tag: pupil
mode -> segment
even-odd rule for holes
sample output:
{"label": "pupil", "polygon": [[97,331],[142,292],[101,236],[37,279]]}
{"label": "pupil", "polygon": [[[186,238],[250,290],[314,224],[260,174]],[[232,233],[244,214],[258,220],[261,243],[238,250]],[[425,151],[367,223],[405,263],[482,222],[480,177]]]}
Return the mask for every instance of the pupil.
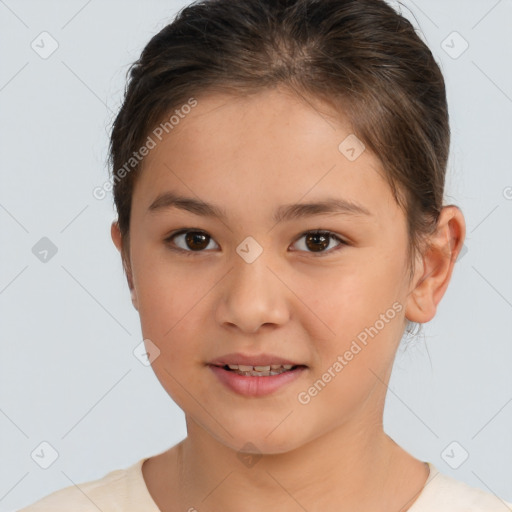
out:
{"label": "pupil", "polygon": [[[205,234],[197,232],[187,232],[186,235],[186,242],[191,250],[197,250],[204,249],[208,244],[208,238]],[[194,245],[199,242],[199,246]]]}
{"label": "pupil", "polygon": [[321,240],[320,244],[320,249],[325,249],[329,244],[329,236],[321,233],[315,233],[307,235],[306,240],[306,244],[309,248],[314,250],[314,252],[318,252],[320,251],[315,250],[319,248],[319,246],[314,244],[311,248],[308,243],[308,242],[314,240]]}

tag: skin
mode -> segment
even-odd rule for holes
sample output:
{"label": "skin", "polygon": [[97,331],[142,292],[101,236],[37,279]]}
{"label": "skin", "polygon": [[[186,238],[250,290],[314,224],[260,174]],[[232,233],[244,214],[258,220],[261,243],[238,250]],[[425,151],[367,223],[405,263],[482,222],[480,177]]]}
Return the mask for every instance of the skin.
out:
{"label": "skin", "polygon": [[[416,258],[413,280],[408,277],[406,217],[393,198],[378,159],[367,150],[351,162],[337,147],[352,131],[345,119],[315,99],[305,100],[280,87],[245,98],[216,94],[199,97],[197,106],[148,154],[133,193],[129,247],[125,267],[134,305],[140,316],[143,335],[161,350],[151,367],[167,392],[185,413],[188,435],[181,443],[143,463],[143,475],[149,491],[161,511],[189,510],[239,512],[267,510],[350,511],[376,510],[394,512],[407,510],[423,488],[429,468],[397,445],[383,430],[384,401],[395,354],[408,319],[422,324],[431,320],[448,285],[465,236],[464,216],[456,206],[444,206],[429,250]],[[297,379],[267,397],[244,397],[226,388],[205,363],[230,352],[271,353],[309,366]],[[333,195],[365,205],[372,215],[324,214],[276,223],[270,218],[277,206],[318,200]],[[396,301],[403,307],[307,405],[296,399],[326,372],[365,327],[372,326]],[[160,192],[171,191],[222,206],[228,215],[226,222],[174,208],[151,213],[147,209]],[[349,243],[342,246],[333,238],[320,256],[302,234],[315,229],[331,231]],[[209,236],[201,252],[193,251],[182,235],[165,242],[170,233],[184,228],[205,231]],[[235,249],[249,235],[264,249],[256,260],[248,264]],[[248,467],[237,455],[248,441],[258,448],[256,463]],[[121,236],[116,221],[110,230],[116,247],[122,252]],[[188,250],[190,255],[172,251],[172,246]]]}

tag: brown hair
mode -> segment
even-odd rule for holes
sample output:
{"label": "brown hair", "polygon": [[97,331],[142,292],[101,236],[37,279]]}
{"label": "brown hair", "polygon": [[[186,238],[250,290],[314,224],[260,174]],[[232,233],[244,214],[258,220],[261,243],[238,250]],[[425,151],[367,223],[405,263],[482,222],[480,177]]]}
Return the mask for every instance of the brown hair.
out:
{"label": "brown hair", "polygon": [[150,132],[175,109],[202,94],[216,92],[246,95],[283,84],[302,96],[323,100],[348,118],[353,132],[381,162],[395,199],[407,216],[409,241],[408,248],[409,271],[412,278],[414,259],[435,228],[442,205],[445,176],[450,143],[450,132],[444,78],[432,54],[411,23],[383,0],[219,0],[201,0],[193,3],[179,11],[174,20],[151,39],[130,69],[123,103],[112,127],[109,158],[114,180],[113,191],[123,243],[123,262],[129,264],[129,232],[132,192],[141,166],[137,162],[128,173],[125,165],[144,144]]}

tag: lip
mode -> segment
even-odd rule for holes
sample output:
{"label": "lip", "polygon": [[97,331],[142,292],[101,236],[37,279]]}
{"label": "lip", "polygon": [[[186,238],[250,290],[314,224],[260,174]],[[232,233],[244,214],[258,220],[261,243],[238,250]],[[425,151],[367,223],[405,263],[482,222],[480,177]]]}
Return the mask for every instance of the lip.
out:
{"label": "lip", "polygon": [[276,355],[263,353],[261,354],[251,355],[239,353],[230,353],[211,361],[207,364],[220,367],[231,364],[233,365],[238,364],[250,366],[265,366],[273,364],[288,365],[297,366],[295,365],[305,366],[302,363],[282,358]]}
{"label": "lip", "polygon": [[[239,375],[233,371],[226,370],[221,366],[211,364],[207,366],[225,386],[235,393],[246,396],[257,397],[265,396],[271,394],[300,377],[307,367],[303,365],[293,370],[287,371],[278,375],[268,376],[247,376]],[[284,364],[294,364],[292,363],[281,363]],[[231,365],[236,363],[227,363]]]}

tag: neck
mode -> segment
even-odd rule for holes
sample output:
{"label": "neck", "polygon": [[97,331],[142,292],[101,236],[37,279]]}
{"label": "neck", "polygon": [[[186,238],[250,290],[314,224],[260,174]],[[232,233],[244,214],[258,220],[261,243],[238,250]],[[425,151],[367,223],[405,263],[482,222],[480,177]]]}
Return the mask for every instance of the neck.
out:
{"label": "neck", "polygon": [[[188,510],[192,507],[202,510],[244,511],[249,512],[264,509],[279,509],[283,511],[296,511],[299,505],[306,510],[320,509],[327,510],[335,509],[340,512],[362,509],[375,509],[384,510],[382,502],[389,503],[389,510],[407,510],[403,504],[411,503],[422,487],[427,477],[426,467],[420,468],[421,463],[408,454],[383,432],[381,423],[376,423],[369,428],[367,424],[345,424],[294,450],[285,453],[260,455],[242,460],[240,454],[211,437],[202,427],[187,417],[188,437],[176,446],[175,458],[176,480],[174,503],[179,502],[182,510]],[[404,477],[410,479],[413,465],[416,477],[408,488],[401,492],[396,482]]]}

